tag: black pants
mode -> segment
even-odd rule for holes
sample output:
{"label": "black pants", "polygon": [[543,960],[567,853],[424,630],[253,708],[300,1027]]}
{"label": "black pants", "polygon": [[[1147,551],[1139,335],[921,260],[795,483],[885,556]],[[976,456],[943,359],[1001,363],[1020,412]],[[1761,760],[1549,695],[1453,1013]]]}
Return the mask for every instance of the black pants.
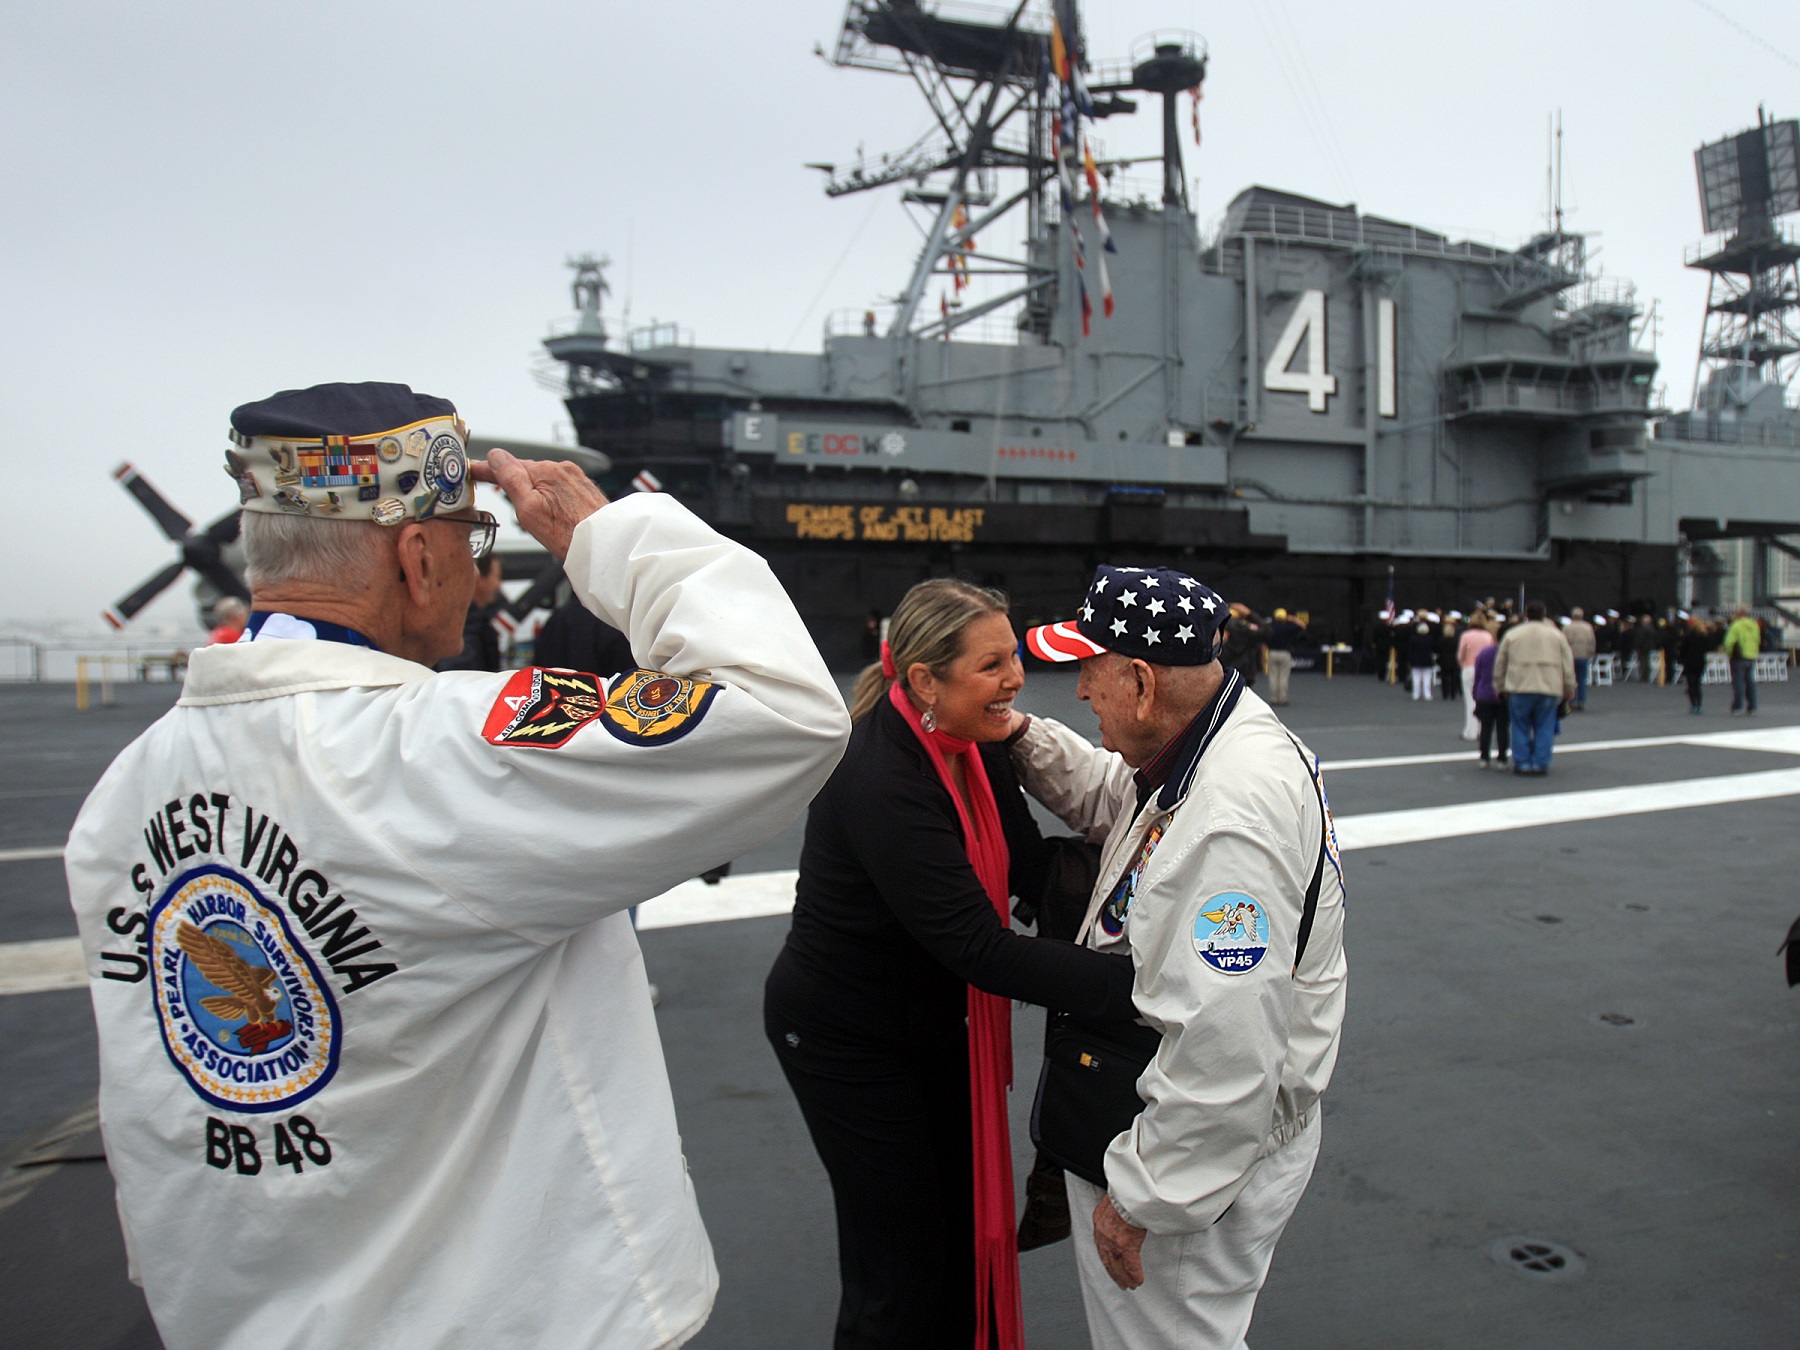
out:
{"label": "black pants", "polygon": [[1507,761],[1510,741],[1510,718],[1507,704],[1504,698],[1497,703],[1476,702],[1474,706],[1479,726],[1479,745],[1480,761],[1485,764],[1489,761],[1491,741],[1497,744],[1498,762],[1504,765]]}
{"label": "black pants", "polygon": [[1684,675],[1690,707],[1694,709],[1702,708],[1702,683],[1704,672],[1704,656],[1699,661],[1688,663],[1684,669]]}
{"label": "black pants", "polygon": [[966,1029],[944,1025],[913,1037],[897,1026],[881,1038],[861,1039],[826,1020],[833,995],[813,984],[784,951],[765,984],[765,1028],[831,1182],[836,1212],[842,1293],[834,1343],[838,1350],[966,1350],[974,1336],[972,1153]]}

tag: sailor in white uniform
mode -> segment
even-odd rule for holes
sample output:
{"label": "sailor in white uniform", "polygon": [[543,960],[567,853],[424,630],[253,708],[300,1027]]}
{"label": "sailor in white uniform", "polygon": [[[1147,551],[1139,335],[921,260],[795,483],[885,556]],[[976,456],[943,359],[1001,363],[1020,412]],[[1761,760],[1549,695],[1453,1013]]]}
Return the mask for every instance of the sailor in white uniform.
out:
{"label": "sailor in white uniform", "polygon": [[[666,1347],[689,1340],[709,1314],[718,1278],[685,1166],[640,952],[625,909],[774,835],[797,816],[837,762],[849,729],[841,698],[788,599],[763,562],[660,494],[610,503],[576,468],[493,455],[472,466],[454,407],[398,385],[336,385],[286,393],[235,411],[228,467],[240,485],[254,614],[240,642],[195,651],[180,703],[119,756],[82,808],[65,853],[99,1027],[102,1127],[132,1262],[169,1347]],[[454,652],[493,519],[474,512],[472,478],[497,482],[589,609],[627,634],[641,668],[613,679],[557,670],[432,673],[431,662]]]}

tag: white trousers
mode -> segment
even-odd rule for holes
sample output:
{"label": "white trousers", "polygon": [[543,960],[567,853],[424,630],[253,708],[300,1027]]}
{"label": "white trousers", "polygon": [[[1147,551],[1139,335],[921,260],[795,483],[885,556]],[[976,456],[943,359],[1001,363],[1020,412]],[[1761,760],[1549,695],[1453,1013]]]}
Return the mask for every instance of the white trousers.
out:
{"label": "white trousers", "polygon": [[1096,1350],[1242,1350],[1257,1296],[1265,1281],[1276,1246],[1312,1175],[1320,1147],[1319,1107],[1315,1105],[1312,1119],[1299,1135],[1258,1164],[1247,1185],[1224,1216],[1210,1228],[1197,1233],[1173,1236],[1147,1235],[1142,1250],[1145,1284],[1133,1291],[1120,1290],[1103,1268],[1093,1238],[1092,1214],[1103,1193],[1074,1174],[1066,1174],[1076,1258],[1091,1342]]}
{"label": "white trousers", "polygon": [[1432,696],[1434,667],[1413,667],[1410,672],[1411,699],[1416,700],[1429,700]]}
{"label": "white trousers", "polygon": [[1463,741],[1475,741],[1479,734],[1479,723],[1475,713],[1475,704],[1473,686],[1474,679],[1473,666],[1463,668],[1462,691],[1465,710],[1465,721],[1461,736]]}

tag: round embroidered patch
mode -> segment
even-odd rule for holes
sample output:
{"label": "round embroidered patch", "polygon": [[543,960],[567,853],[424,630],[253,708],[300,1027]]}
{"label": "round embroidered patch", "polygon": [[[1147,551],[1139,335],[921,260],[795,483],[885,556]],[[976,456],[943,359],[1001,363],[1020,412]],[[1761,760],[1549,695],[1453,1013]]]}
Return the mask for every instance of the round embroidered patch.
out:
{"label": "round embroidered patch", "polygon": [[227,1110],[256,1113],[286,1109],[316,1094],[334,1075],[339,1055],[339,1022],[331,992],[306,950],[295,939],[282,912],[265,901],[251,879],[223,867],[209,865],[176,877],[150,912],[150,941],[156,1013],[167,1053],[201,1099]]}
{"label": "round embroidered patch", "polygon": [[1221,973],[1234,975],[1248,972],[1258,965],[1268,951],[1269,931],[1267,913],[1255,899],[1241,892],[1225,892],[1214,896],[1204,904],[1196,919],[1193,938],[1196,951],[1202,960]]}
{"label": "round embroidered patch", "polygon": [[712,683],[690,680],[657,671],[637,670],[622,676],[609,693],[602,711],[602,722],[613,736],[632,745],[666,744],[685,736],[701,722],[719,689]]}

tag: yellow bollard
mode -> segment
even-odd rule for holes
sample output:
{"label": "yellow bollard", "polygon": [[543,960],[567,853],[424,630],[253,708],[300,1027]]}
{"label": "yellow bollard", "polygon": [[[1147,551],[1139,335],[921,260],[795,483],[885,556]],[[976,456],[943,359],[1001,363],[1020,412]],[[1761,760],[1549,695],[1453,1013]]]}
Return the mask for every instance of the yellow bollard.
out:
{"label": "yellow bollard", "polygon": [[88,657],[77,657],[76,704],[77,711],[84,712],[89,710],[88,668]]}
{"label": "yellow bollard", "polygon": [[1333,676],[1333,650],[1328,646],[1325,652],[1327,665],[1326,674],[1329,681]]}

